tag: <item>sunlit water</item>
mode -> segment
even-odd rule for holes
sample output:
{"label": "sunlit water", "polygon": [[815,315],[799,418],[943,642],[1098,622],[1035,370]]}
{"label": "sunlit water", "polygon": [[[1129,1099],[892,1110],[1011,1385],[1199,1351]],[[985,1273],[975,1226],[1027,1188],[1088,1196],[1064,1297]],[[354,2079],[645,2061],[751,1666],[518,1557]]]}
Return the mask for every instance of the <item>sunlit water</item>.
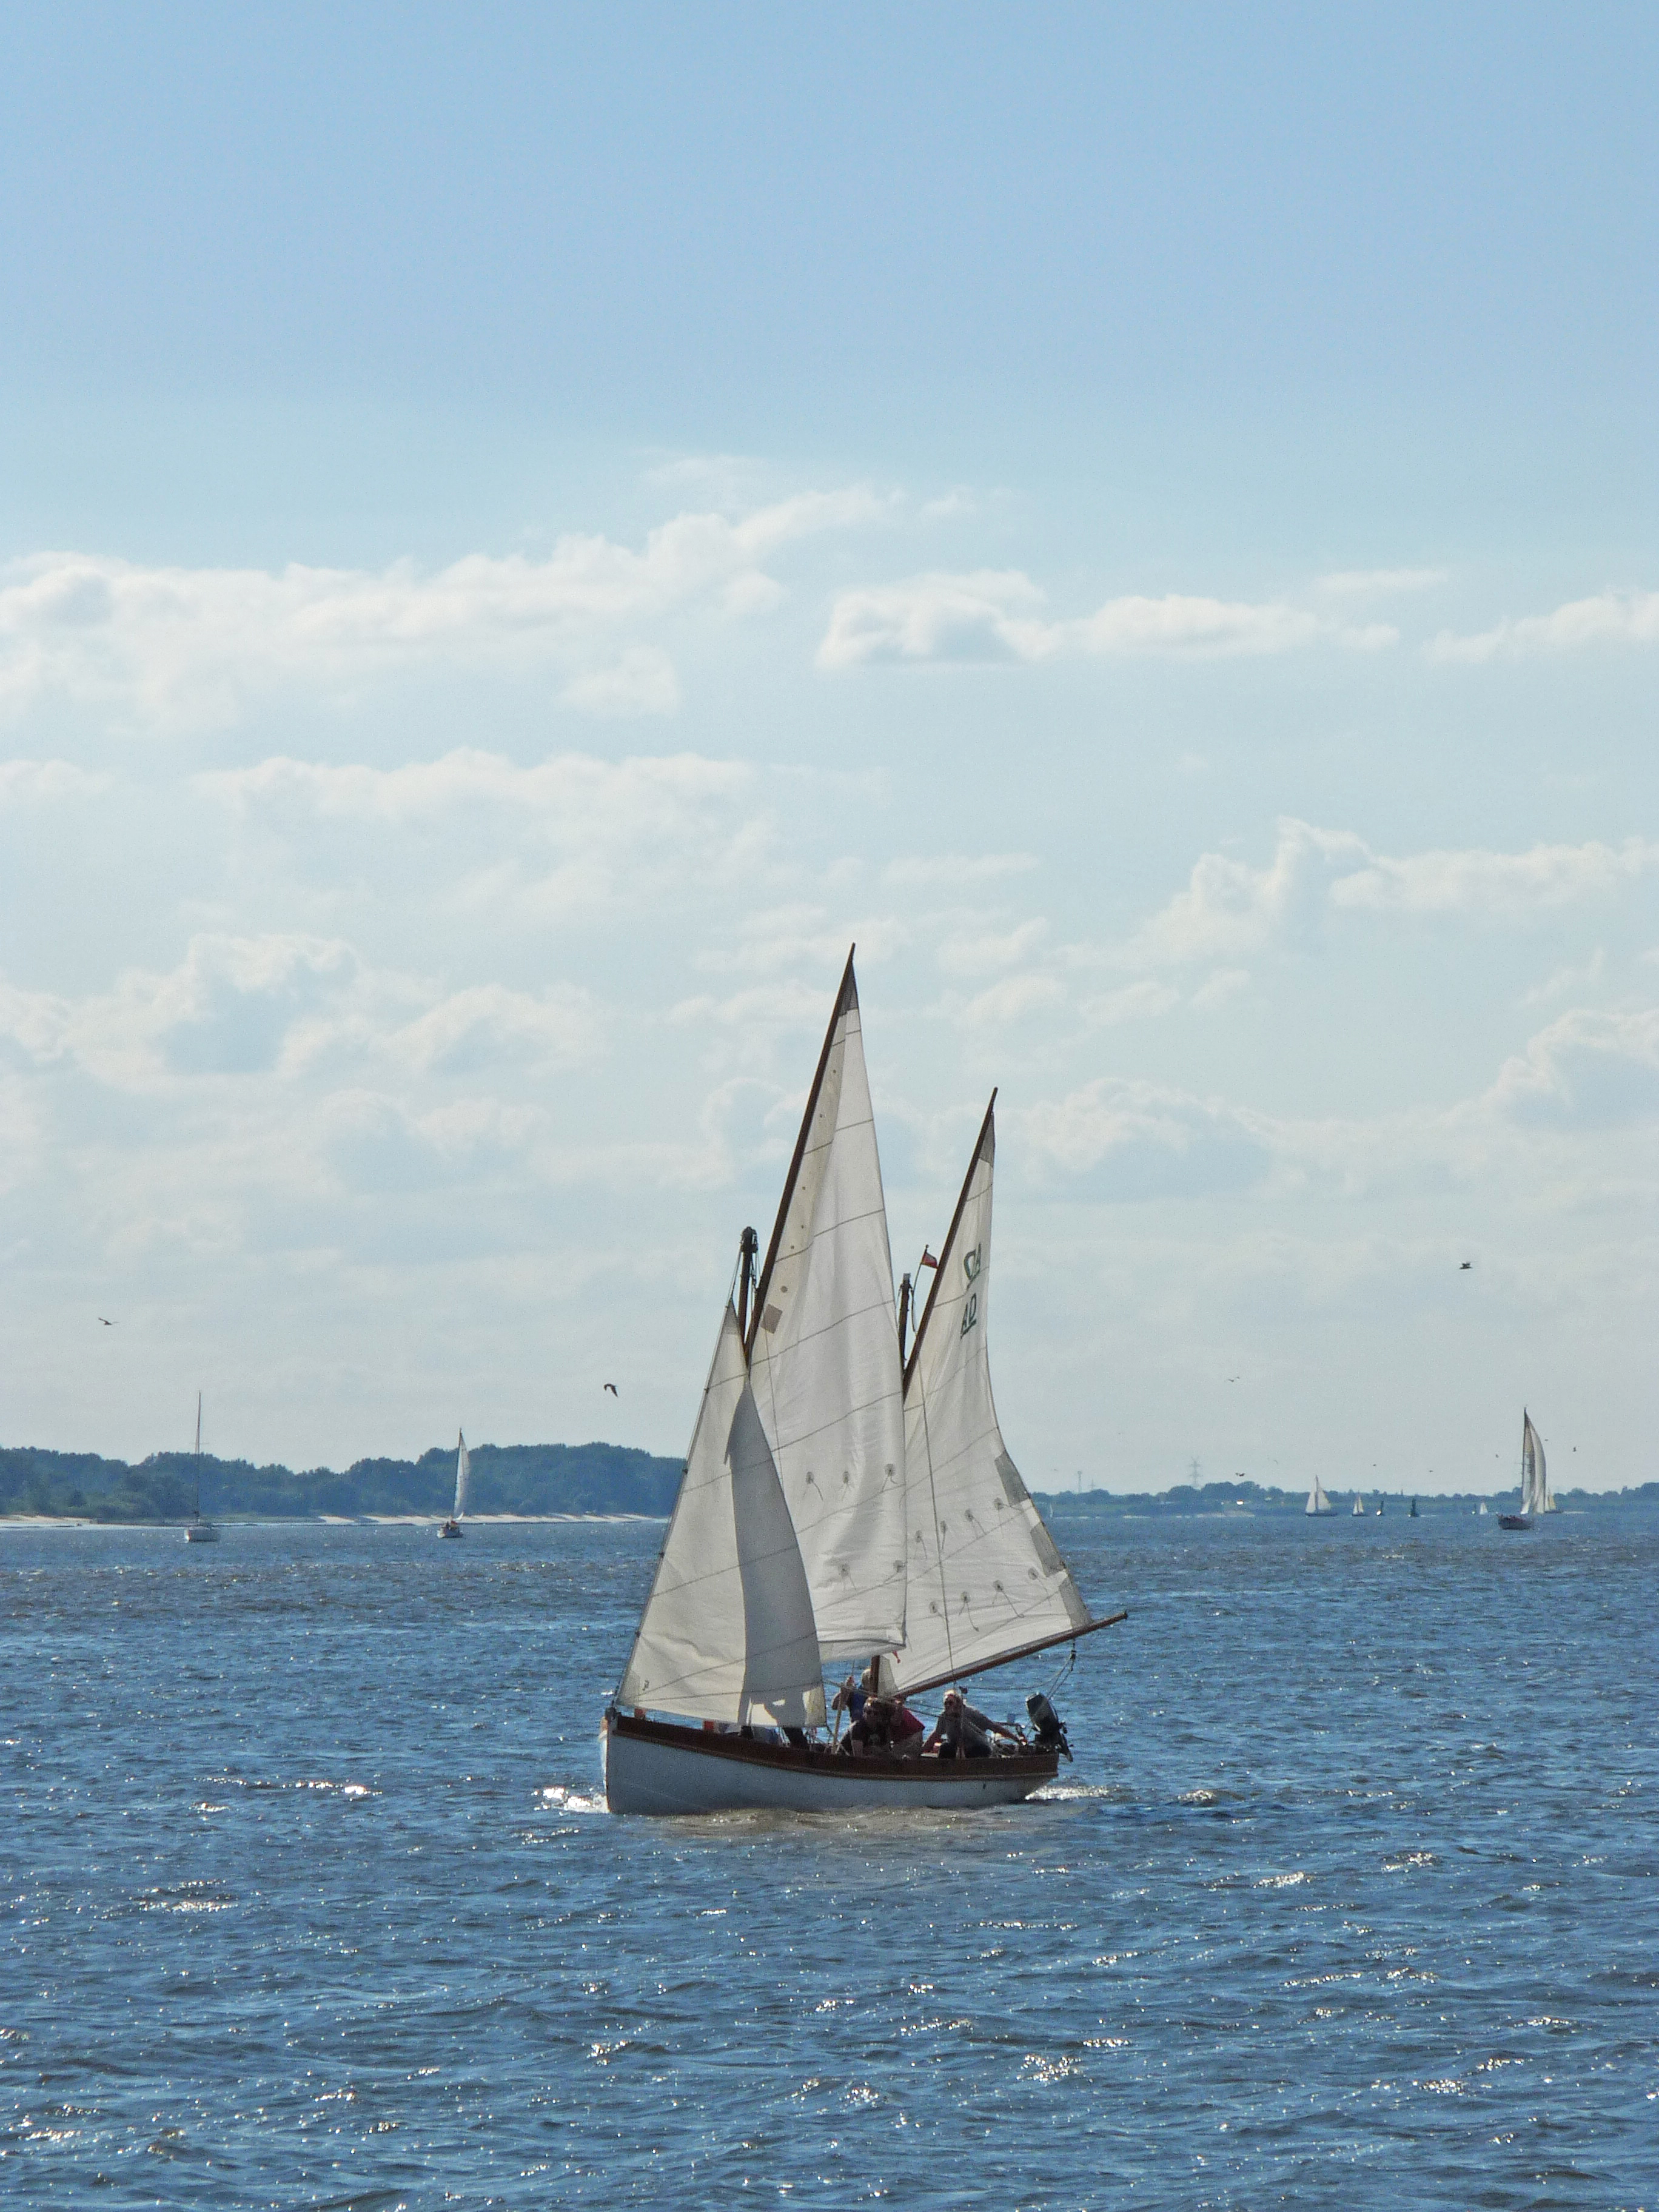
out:
{"label": "sunlit water", "polygon": [[[646,1523],[475,1528],[458,1545],[411,1529],[230,1528],[217,1550],[186,1549],[178,1534],[0,1530],[5,1810],[0,1826],[0,2194],[27,2205],[731,2205],[738,2197],[825,2204],[1659,2206],[1659,1954],[1655,1590],[1659,1522],[1564,1517],[1526,1538],[1442,1519],[1110,1522],[1091,1540],[1057,1524],[1085,1589],[1133,1617],[1087,1644],[1058,1697],[1079,1753],[1053,1801],[989,1814],[620,1821],[599,1809],[598,1715],[620,1668],[660,1530]],[[1037,1662],[991,1703],[1051,1678]]]}

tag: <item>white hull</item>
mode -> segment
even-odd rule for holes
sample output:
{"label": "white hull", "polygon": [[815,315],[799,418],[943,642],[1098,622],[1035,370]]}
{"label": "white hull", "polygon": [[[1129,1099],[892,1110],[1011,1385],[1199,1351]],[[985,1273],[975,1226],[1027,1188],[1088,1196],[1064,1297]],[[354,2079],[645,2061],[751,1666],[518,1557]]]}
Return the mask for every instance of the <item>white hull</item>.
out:
{"label": "white hull", "polygon": [[217,1527],[210,1522],[193,1522],[185,1526],[185,1536],[187,1543],[216,1543],[221,1540]]}
{"label": "white hull", "polygon": [[839,1813],[890,1809],[972,1810],[1021,1802],[1054,1778],[1058,1762],[1054,1754],[951,1760],[833,1756],[824,1752],[797,1752],[668,1723],[635,1722],[609,1712],[604,1731],[606,1799],[611,1813],[673,1815],[748,1810]]}

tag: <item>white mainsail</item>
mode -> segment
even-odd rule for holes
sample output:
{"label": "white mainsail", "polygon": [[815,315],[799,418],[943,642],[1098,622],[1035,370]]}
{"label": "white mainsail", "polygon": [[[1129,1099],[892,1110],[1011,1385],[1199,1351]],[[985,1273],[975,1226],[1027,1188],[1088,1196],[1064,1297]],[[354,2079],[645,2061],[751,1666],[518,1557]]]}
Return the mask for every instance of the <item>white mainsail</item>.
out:
{"label": "white mainsail", "polygon": [[899,1686],[911,1692],[1092,1626],[1091,1616],[1003,1442],[992,1395],[988,1346],[994,1131],[993,1093],[904,1376],[908,1607],[905,1639],[893,1662]]}
{"label": "white mainsail", "polygon": [[458,1431],[458,1456],[455,1492],[452,1518],[459,1522],[467,1510],[470,1483],[470,1454],[465,1442],[464,1432]]}
{"label": "white mainsail", "polygon": [[1353,1501],[1352,1514],[1357,1516],[1364,1516],[1366,1511],[1363,1496],[1357,1494]]}
{"label": "white mainsail", "polygon": [[1335,1510],[1332,1502],[1323,1490],[1320,1477],[1316,1474],[1312,1487],[1309,1494],[1305,1508],[1306,1514],[1310,1516],[1331,1513]]}
{"label": "white mainsail", "polygon": [[817,1626],[802,1555],[750,1385],[741,1333],[728,1302],[680,1488],[650,1595],[617,1696],[619,1704],[665,1711],[687,1717],[743,1724],[759,1717],[789,1725],[822,1725],[825,1717]]}
{"label": "white mainsail", "polygon": [[895,1322],[891,1264],[879,1164],[862,1043],[858,996],[849,954],[757,1291],[748,1351],[754,1396],[797,1534],[825,1662],[899,1646],[904,1639],[906,1616],[902,1387]]}
{"label": "white mainsail", "polygon": [[1543,1444],[1527,1412],[1523,1407],[1521,1512],[1528,1516],[1540,1515],[1554,1510],[1556,1504],[1549,1488]]}

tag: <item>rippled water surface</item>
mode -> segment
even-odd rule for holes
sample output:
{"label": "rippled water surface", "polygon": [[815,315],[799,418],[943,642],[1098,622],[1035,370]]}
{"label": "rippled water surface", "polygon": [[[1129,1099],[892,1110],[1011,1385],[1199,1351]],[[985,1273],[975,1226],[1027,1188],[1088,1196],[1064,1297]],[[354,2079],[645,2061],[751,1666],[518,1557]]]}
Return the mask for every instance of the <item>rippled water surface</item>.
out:
{"label": "rippled water surface", "polygon": [[[1659,2206],[1659,1960],[1655,1521],[1565,1516],[1526,1538],[1472,1520],[1296,1523],[1246,1519],[1056,1525],[1091,1596],[1131,1605],[1131,1620],[1085,1644],[1059,1698],[1079,1754],[1051,1801],[992,1814],[616,1820],[599,1809],[598,1715],[621,1664],[660,1532],[649,1523],[477,1528],[458,1546],[410,1528],[231,1528],[216,1552],[161,1533],[0,1529],[5,1816],[0,1826],[0,2193],[31,2205],[712,2205],[751,2197],[826,2204]],[[1041,1662],[994,1699],[1048,1680]]]}

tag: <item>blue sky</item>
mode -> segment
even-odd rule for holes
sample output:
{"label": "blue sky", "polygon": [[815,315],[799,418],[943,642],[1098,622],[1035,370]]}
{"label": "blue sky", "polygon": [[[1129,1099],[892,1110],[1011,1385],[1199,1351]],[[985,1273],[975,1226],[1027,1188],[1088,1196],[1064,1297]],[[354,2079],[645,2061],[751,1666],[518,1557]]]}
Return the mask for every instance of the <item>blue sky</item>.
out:
{"label": "blue sky", "polygon": [[939,1237],[987,1091],[1000,1083],[997,1369],[1005,1430],[1028,1474],[1139,1487],[1205,1472],[1434,1490],[1510,1474],[1525,1397],[1570,1480],[1648,1478],[1659,1168],[1659,817],[1655,794],[1654,19],[1504,10],[842,11],[819,24],[761,11],[100,10],[0,14],[0,1433],[135,1454],[185,1437],[201,1386],[216,1449],[332,1463],[447,1435],[684,1443],[738,1228],[767,1226],[835,975],[856,935],[897,1264]]}

